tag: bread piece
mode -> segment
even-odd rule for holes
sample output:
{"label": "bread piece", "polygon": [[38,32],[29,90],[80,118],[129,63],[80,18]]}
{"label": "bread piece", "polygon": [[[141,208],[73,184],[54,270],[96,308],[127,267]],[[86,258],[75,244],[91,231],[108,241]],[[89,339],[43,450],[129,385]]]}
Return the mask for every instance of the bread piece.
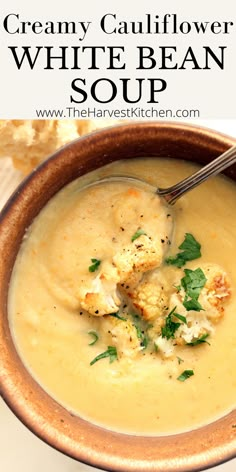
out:
{"label": "bread piece", "polygon": [[58,149],[67,143],[75,139],[96,129],[118,123],[118,121],[112,120],[0,120],[0,157],[11,157],[13,161],[14,166],[25,174],[29,173],[34,168]]}

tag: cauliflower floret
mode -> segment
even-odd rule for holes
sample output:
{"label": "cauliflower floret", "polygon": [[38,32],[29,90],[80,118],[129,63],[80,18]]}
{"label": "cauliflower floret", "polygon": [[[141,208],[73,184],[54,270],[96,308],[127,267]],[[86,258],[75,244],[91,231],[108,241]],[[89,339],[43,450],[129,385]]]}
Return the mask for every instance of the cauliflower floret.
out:
{"label": "cauliflower floret", "polygon": [[[164,316],[161,316],[153,320],[152,321],[148,328],[148,335],[149,339],[153,341],[155,345],[155,339],[161,334],[162,326],[163,328],[165,324],[165,320]],[[164,312],[167,313],[167,311]]]}
{"label": "cauliflower floret", "polygon": [[137,240],[125,247],[113,257],[113,261],[104,261],[99,275],[91,281],[90,287],[80,287],[77,294],[81,307],[92,315],[99,316],[112,313],[117,312],[121,303],[117,290],[117,285],[125,282],[131,284],[136,284],[140,279],[143,273],[161,265],[163,251],[161,247],[156,246],[148,236],[142,235]]}
{"label": "cauliflower floret", "polygon": [[188,344],[200,338],[205,334],[209,335],[213,333],[214,329],[211,324],[206,315],[198,312],[191,311],[186,315],[187,320],[187,324],[182,323],[176,332],[175,335],[176,338],[175,341],[177,345],[181,345]]}
{"label": "cauliflower floret", "polygon": [[175,348],[172,339],[167,340],[167,339],[160,336],[154,340],[154,343],[158,352],[165,358],[169,358],[173,357]]}
{"label": "cauliflower floret", "polygon": [[165,313],[169,303],[168,298],[168,291],[166,282],[164,278],[159,274],[155,274],[155,276],[148,274],[143,279],[138,285],[138,286],[127,290],[127,294],[132,301],[134,307],[138,309],[142,316],[146,321],[153,320],[160,317]]}
{"label": "cauliflower floret", "polygon": [[[181,324],[175,332],[174,336],[169,339],[165,338],[160,334],[157,338],[155,335],[155,331],[153,331],[152,336],[153,339],[159,353],[161,353],[162,357],[168,358],[173,356],[176,346],[182,346],[190,343],[198,339],[205,334],[211,334],[214,330],[210,322],[207,318],[203,311],[201,312],[189,311],[189,312],[185,309],[177,296],[177,294],[173,294],[170,299],[171,311],[176,307],[175,313],[179,314],[185,317],[187,321],[187,324],[183,323],[177,317],[176,319],[173,312],[172,322],[176,322]],[[165,321],[163,317],[159,320],[162,320],[163,324],[160,329],[165,325]]]}
{"label": "cauliflower floret", "polygon": [[93,280],[90,288],[83,287],[79,289],[78,296],[80,303],[81,307],[89,313],[95,316],[102,316],[106,314],[114,313],[118,311],[121,302],[118,296],[117,291],[117,281],[114,275],[110,275],[101,273]]}
{"label": "cauliflower floret", "polygon": [[185,316],[188,324],[182,323],[175,334],[175,341],[177,345],[182,345],[186,343],[190,343],[198,339],[205,334],[212,334],[214,331],[214,327],[212,323],[216,322],[224,315],[224,304],[228,299],[231,293],[230,284],[227,274],[218,265],[212,264],[203,264],[201,267],[207,280],[200,293],[198,301],[204,310],[198,311],[191,310],[187,311],[183,305],[183,303],[185,296],[185,292],[182,287],[178,292],[173,294],[170,299],[170,308],[176,307],[175,312]]}
{"label": "cauliflower floret", "polygon": [[231,294],[231,290],[229,278],[226,272],[219,266],[215,264],[204,264],[202,268],[205,274],[207,280],[205,285],[201,292],[199,297],[199,301],[207,313],[207,318],[213,322],[217,322],[224,314],[224,304],[229,298]]}
{"label": "cauliflower floret", "polygon": [[184,294],[180,293],[174,293],[170,298],[170,309],[175,308],[175,312],[185,317],[187,321],[187,324],[181,323],[180,327],[176,330],[175,335],[175,344],[179,345],[183,345],[192,342],[200,337],[205,334],[211,334],[215,331],[211,323],[208,319],[207,312],[203,310],[199,312],[192,310],[187,311],[183,305]]}
{"label": "cauliflower floret", "polygon": [[119,354],[126,357],[132,357],[134,356],[143,349],[140,344],[140,340],[137,335],[137,331],[133,323],[129,320],[124,321],[119,319],[112,316],[103,316],[105,317],[101,320],[103,324],[103,330],[106,331],[111,338],[112,345],[114,345],[118,347]]}
{"label": "cauliflower floret", "polygon": [[146,235],[141,235],[139,238],[125,247],[113,257],[113,263],[117,269],[120,279],[120,283],[127,282],[132,283],[132,278],[134,275],[137,282],[136,275],[141,273],[142,274],[155,268],[159,267],[162,261],[163,254],[163,250],[160,244],[154,243],[151,238]]}
{"label": "cauliflower floret", "polygon": [[[204,273],[206,278],[206,282],[204,286],[201,290],[198,301],[202,307],[205,312],[206,316],[209,320],[213,322],[217,322],[224,314],[224,304],[229,298],[231,294],[231,290],[229,278],[225,271],[219,266],[215,264],[206,264],[206,263],[200,266]],[[175,297],[176,302],[180,301],[182,305],[185,296],[185,292],[182,287],[177,294],[177,298]],[[179,281],[175,284],[178,285]]]}

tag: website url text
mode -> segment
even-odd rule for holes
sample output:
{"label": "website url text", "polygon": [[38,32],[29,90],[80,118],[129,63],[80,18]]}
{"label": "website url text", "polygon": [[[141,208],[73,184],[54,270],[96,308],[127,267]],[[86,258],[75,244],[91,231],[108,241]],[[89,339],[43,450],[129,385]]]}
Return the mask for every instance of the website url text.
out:
{"label": "website url text", "polygon": [[175,110],[169,109],[157,109],[152,107],[150,108],[133,107],[125,109],[109,109],[87,108],[79,109],[71,106],[64,109],[36,109],[35,112],[37,118],[54,119],[91,119],[102,118],[106,119],[139,118],[169,119],[176,118],[200,118],[200,109],[179,109]]}

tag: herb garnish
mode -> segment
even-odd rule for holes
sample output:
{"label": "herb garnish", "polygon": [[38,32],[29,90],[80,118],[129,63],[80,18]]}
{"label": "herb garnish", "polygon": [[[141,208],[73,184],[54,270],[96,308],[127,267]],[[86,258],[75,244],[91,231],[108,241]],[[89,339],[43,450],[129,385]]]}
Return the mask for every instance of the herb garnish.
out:
{"label": "herb garnish", "polygon": [[173,321],[172,318],[172,316],[174,316],[182,321],[185,320],[184,322],[186,322],[186,318],[181,315],[177,315],[179,314],[175,313],[176,307],[176,305],[171,311],[166,318],[166,324],[161,329],[161,334],[163,338],[166,337],[167,339],[174,338],[175,331],[180,327],[181,323]]}
{"label": "herb garnish", "polygon": [[136,328],[137,334],[138,339],[140,339],[140,345],[145,349],[147,348],[148,344],[148,338],[149,337],[145,336],[144,331],[143,333],[141,329],[138,325],[134,324],[135,328]]}
{"label": "herb garnish", "polygon": [[142,235],[146,235],[146,232],[142,229],[141,228],[137,230],[131,238],[131,242],[133,242],[134,241]]}
{"label": "herb garnish", "polygon": [[191,310],[198,311],[204,310],[198,301],[199,295],[207,280],[201,268],[197,268],[196,270],[184,269],[185,275],[181,280],[181,285],[184,289],[186,293],[183,304],[187,311]]}
{"label": "herb garnish", "polygon": [[127,319],[126,318],[119,315],[119,312],[115,312],[117,313],[110,313],[109,316],[112,316],[118,319],[123,321],[127,321]]}
{"label": "herb garnish", "polygon": [[184,362],[184,360],[178,356],[177,357],[178,363],[179,365]]}
{"label": "herb garnish", "polygon": [[170,256],[166,259],[166,263],[169,264],[174,265],[180,268],[188,261],[190,261],[198,258],[201,257],[201,247],[200,243],[198,243],[192,234],[188,233],[185,234],[185,238],[184,240],[178,248],[183,252],[178,253],[174,256]]}
{"label": "herb garnish", "polygon": [[177,291],[177,293],[179,293],[181,289],[181,285],[173,285],[174,289],[175,287]]}
{"label": "herb garnish", "polygon": [[88,334],[93,337],[92,343],[91,341],[89,344],[90,346],[94,345],[98,340],[99,338],[98,334],[95,332],[97,331],[91,330],[87,332],[89,333]]}
{"label": "herb garnish", "polygon": [[175,313],[174,312],[174,316],[185,324],[187,324],[187,320],[185,316]]}
{"label": "herb garnish", "polygon": [[134,324],[135,327],[137,332],[137,336],[140,340],[141,338],[142,340],[143,334],[140,327],[138,325]]}
{"label": "herb garnish", "polygon": [[205,339],[210,335],[207,333],[203,334],[202,336],[195,340],[191,342],[187,343],[187,345],[195,346],[202,343],[206,343],[210,345],[210,343]]}
{"label": "herb garnish", "polygon": [[118,359],[117,351],[116,347],[112,346],[108,346],[108,347],[107,351],[104,352],[95,357],[90,363],[91,366],[97,362],[98,361],[104,358],[109,357],[110,359],[110,363],[111,363]]}
{"label": "herb garnish", "polygon": [[95,272],[97,270],[101,263],[101,260],[99,260],[95,258],[91,258],[92,265],[89,266],[89,272]]}
{"label": "herb garnish", "polygon": [[181,381],[182,382],[183,382],[189,378],[190,377],[194,375],[194,374],[193,370],[186,370],[181,373],[183,374],[180,374],[177,378],[177,380]]}
{"label": "herb garnish", "polygon": [[148,345],[149,340],[148,340],[147,336],[143,336],[142,340],[141,341],[141,346],[144,348],[142,349],[146,349]]}

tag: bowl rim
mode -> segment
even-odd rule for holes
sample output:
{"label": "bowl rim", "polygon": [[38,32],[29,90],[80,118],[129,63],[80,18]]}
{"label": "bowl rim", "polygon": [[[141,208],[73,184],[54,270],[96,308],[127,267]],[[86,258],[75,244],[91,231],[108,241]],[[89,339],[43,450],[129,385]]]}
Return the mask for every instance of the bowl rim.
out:
{"label": "bowl rim", "polygon": [[[236,410],[210,424],[185,433],[173,434],[166,436],[140,436],[128,435],[107,430],[80,418],[78,428],[78,417],[66,410],[46,393],[31,376],[24,366],[16,351],[9,331],[3,321],[6,306],[0,306],[0,393],[5,401],[18,418],[36,435],[54,448],[79,461],[103,470],[127,472],[155,471],[166,472],[177,472],[202,470],[222,463],[236,456]],[[101,145],[106,141],[116,142],[131,131],[137,135],[144,131],[177,132],[178,135],[190,142],[193,135],[201,142],[223,150],[236,143],[235,139],[218,132],[202,127],[175,122],[134,122],[111,127],[97,131],[76,140],[64,146],[39,166],[28,176],[23,181],[10,198],[1,213],[0,218],[0,247],[3,251],[9,239],[8,229],[10,224],[19,213],[19,201],[26,209],[27,199],[22,199],[35,182],[50,177],[50,169],[64,159],[65,155],[72,155],[76,147],[86,152],[86,148]],[[47,407],[47,412],[42,411],[42,404]],[[187,448],[187,444],[191,449],[190,454]],[[174,449],[172,456],[168,453]],[[2,274],[0,269],[0,283]]]}

